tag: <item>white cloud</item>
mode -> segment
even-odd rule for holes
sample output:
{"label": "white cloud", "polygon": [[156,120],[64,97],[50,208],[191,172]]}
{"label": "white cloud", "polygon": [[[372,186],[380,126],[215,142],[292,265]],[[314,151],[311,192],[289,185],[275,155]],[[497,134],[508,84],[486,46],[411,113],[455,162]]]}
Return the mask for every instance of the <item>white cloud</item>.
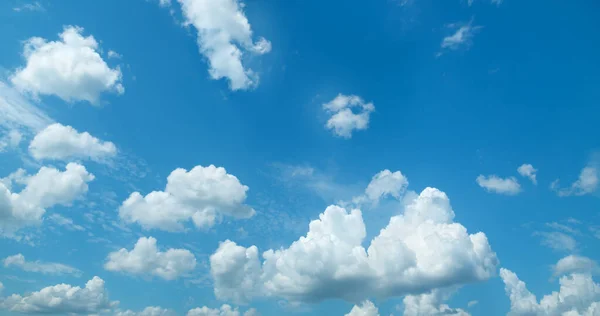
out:
{"label": "white cloud", "polygon": [[164,252],[159,251],[156,244],[156,239],[152,237],[147,238],[141,237],[137,242],[131,252],[124,248],[109,254],[104,265],[105,270],[122,272],[137,275],[153,275],[168,280],[173,280],[190,272],[196,267],[196,259],[190,251],[185,249],[169,249]]}
{"label": "white cloud", "polygon": [[441,47],[443,49],[457,50],[463,48],[468,48],[472,43],[472,39],[477,31],[482,27],[478,26],[473,26],[473,20],[467,23],[456,23],[450,24],[446,27],[457,30],[453,34],[446,37],[442,40]]}
{"label": "white cloud", "polygon": [[600,266],[593,260],[589,258],[581,256],[575,255],[568,255],[558,261],[556,265],[553,266],[553,276],[556,277],[573,273],[578,273],[595,274],[600,273]]}
{"label": "white cloud", "polygon": [[23,296],[16,294],[0,299],[0,308],[13,312],[32,314],[96,314],[102,312],[108,312],[118,304],[118,302],[111,302],[108,297],[104,282],[101,278],[96,276],[87,282],[84,288],[67,284],[60,284],[44,288],[37,292],[24,294]]}
{"label": "white cloud", "polygon": [[[195,308],[188,311],[187,316],[240,316],[242,315],[239,311],[238,308],[234,308],[228,304],[224,304],[218,309],[212,309],[205,306],[199,308]],[[253,308],[246,311],[243,315],[245,316],[259,316],[258,312]]]}
{"label": "white cloud", "polygon": [[599,173],[598,168],[594,165],[588,165],[581,170],[578,180],[571,184],[571,186],[567,188],[559,188],[559,183],[556,179],[551,185],[551,189],[557,192],[558,196],[568,196],[573,195],[580,196],[588,194],[595,192],[598,187],[599,181]]}
{"label": "white cloud", "polygon": [[360,306],[358,305],[353,306],[353,307],[349,313],[345,314],[345,316],[378,316],[380,315],[378,309],[372,302],[367,300],[363,302]]}
{"label": "white cloud", "polygon": [[169,231],[184,231],[184,222],[192,220],[196,227],[204,229],[211,227],[224,215],[236,218],[251,218],[255,213],[254,209],[244,204],[248,187],[242,184],[235,176],[228,174],[224,168],[211,165],[207,167],[197,166],[189,171],[181,168],[175,170],[168,176],[165,191],[153,191],[144,197],[138,192],[132,193],[119,209],[119,216],[126,222],[131,223],[136,222],[146,229],[159,229]]}
{"label": "white cloud", "polygon": [[118,59],[122,58],[122,55],[116,52],[117,51],[109,50],[107,54],[108,58]]}
{"label": "white cloud", "polygon": [[545,246],[558,251],[565,251],[570,252],[574,251],[577,247],[577,243],[575,239],[569,235],[565,234],[561,232],[555,232],[536,232],[533,234],[542,237],[542,244]]}
{"label": "white cloud", "polygon": [[21,132],[30,130],[36,132],[42,129],[53,122],[44,112],[34,105],[32,104],[17,91],[0,81],[0,126],[7,130],[17,130]]}
{"label": "white cloud", "polygon": [[536,296],[528,290],[525,283],[519,279],[517,275],[508,269],[500,268],[500,275],[505,285],[505,290],[510,299],[511,305],[509,316],[528,315],[537,315],[541,316],[546,315],[580,315],[593,316],[600,312],[600,285],[594,282],[591,276],[586,274],[572,274],[568,276],[564,276],[559,279],[560,287],[559,291],[545,296],[538,302]]}
{"label": "white cloud", "polygon": [[[338,96],[328,103],[323,104],[323,108],[327,113],[331,115],[326,124],[326,128],[331,130],[336,135],[347,139],[352,137],[352,132],[355,130],[366,130],[368,127],[371,113],[375,110],[373,103],[366,103],[361,97],[354,95],[347,95],[339,94]],[[352,110],[356,108],[356,113]]]}
{"label": "white cloud", "polygon": [[518,172],[521,176],[529,178],[532,182],[533,183],[537,185],[537,183],[536,174],[538,170],[534,168],[531,164],[522,164],[517,170]]}
{"label": "white cloud", "polygon": [[116,155],[117,151],[116,146],[111,142],[101,140],[91,135],[87,132],[80,133],[71,126],[65,126],[59,123],[55,123],[48,126],[34,137],[29,146],[29,150],[32,156],[38,160],[46,159],[61,160],[65,161],[75,159],[88,159],[99,162],[104,161]]}
{"label": "white cloud", "polygon": [[117,68],[111,69],[98,53],[98,43],[93,36],[82,36],[83,28],[74,26],[66,26],[60,36],[60,41],[51,41],[38,37],[33,37],[25,41],[23,55],[27,61],[25,67],[17,69],[11,78],[12,83],[21,91],[30,92],[33,96],[44,95],[54,95],[68,102],[79,101],[87,101],[93,104],[97,103],[102,92],[113,91],[120,94],[124,92],[124,88],[121,82],[122,72]]}
{"label": "white cloud", "polygon": [[259,38],[257,42],[253,44],[251,26],[243,11],[243,5],[237,0],[177,0],[181,5],[183,15],[188,25],[193,25],[197,31],[199,49],[201,54],[206,58],[209,64],[209,73],[212,79],[228,78],[231,90],[248,89],[257,86],[260,77],[251,69],[245,67],[243,61],[245,53],[264,54],[271,50],[271,43],[263,38]]}
{"label": "white cloud", "polygon": [[264,251],[262,267],[256,246],[244,248],[229,240],[222,242],[217,250],[209,259],[217,298],[243,302],[260,295],[283,298],[293,302],[314,302],[332,298],[339,298],[354,302],[362,301],[374,296],[383,297],[401,296],[411,293],[423,293],[439,287],[456,285],[485,280],[494,275],[498,261],[483,232],[469,235],[463,225],[453,222],[454,214],[446,194],[434,188],[427,188],[406,203],[404,214],[392,217],[389,223],[372,242],[366,250],[362,245],[367,232],[359,209],[349,211],[338,206],[329,206],[319,218],[310,223],[308,233],[286,248]]}
{"label": "white cloud", "polygon": [[408,185],[408,179],[399,171],[392,172],[386,169],[375,174],[365,190],[366,197],[373,201],[377,201],[382,198],[389,196],[399,199],[406,189]]}
{"label": "white cloud", "polygon": [[8,149],[18,147],[22,139],[23,135],[18,130],[14,129],[10,130],[6,133],[6,134],[1,137],[0,138],[0,152],[2,152]]}
{"label": "white cloud", "polygon": [[441,303],[447,300],[454,290],[435,289],[428,293],[417,295],[408,295],[403,299],[404,309],[404,316],[419,316],[423,315],[434,316],[470,316],[470,314],[462,309],[451,308],[446,304]]}
{"label": "white cloud", "polygon": [[3,260],[4,267],[14,267],[22,269],[23,271],[39,273],[53,275],[57,275],[72,274],[76,276],[81,275],[81,271],[73,267],[59,263],[53,263],[37,261],[27,261],[21,253],[8,257]]}
{"label": "white cloud", "polygon": [[[8,177],[9,185],[5,184],[6,179],[0,182],[0,234],[9,237],[15,237],[14,233],[25,226],[40,225],[45,209],[58,205],[70,206],[74,200],[88,191],[88,182],[93,180],[94,176],[86,170],[84,166],[74,163],[69,163],[63,171],[48,167],[41,167],[35,175],[29,176],[25,175],[24,171],[15,173],[15,177]],[[13,180],[26,186],[20,193],[13,193],[10,188]]]}
{"label": "white cloud", "polygon": [[479,302],[476,300],[471,300],[473,301],[469,301],[467,304],[467,305],[469,308],[478,304]]}
{"label": "white cloud", "polygon": [[17,12],[28,11],[45,11],[45,8],[37,1],[35,1],[31,3],[22,4],[24,5],[18,7],[14,7],[13,10]]}
{"label": "white cloud", "polygon": [[117,316],[171,316],[176,315],[174,311],[155,306],[150,306],[143,309],[143,310],[139,312],[135,312],[131,310],[121,311],[116,311],[114,315]]}
{"label": "white cloud", "polygon": [[476,179],[477,184],[481,187],[485,189],[489,192],[493,192],[501,194],[510,195],[516,195],[521,191],[521,187],[516,178],[512,177],[506,178],[501,178],[495,175],[485,176],[480,174]]}
{"label": "white cloud", "polygon": [[64,227],[69,230],[72,231],[83,231],[86,229],[85,228],[77,224],[75,224],[71,218],[65,217],[59,214],[54,213],[49,216],[48,217],[49,220],[60,226]]}

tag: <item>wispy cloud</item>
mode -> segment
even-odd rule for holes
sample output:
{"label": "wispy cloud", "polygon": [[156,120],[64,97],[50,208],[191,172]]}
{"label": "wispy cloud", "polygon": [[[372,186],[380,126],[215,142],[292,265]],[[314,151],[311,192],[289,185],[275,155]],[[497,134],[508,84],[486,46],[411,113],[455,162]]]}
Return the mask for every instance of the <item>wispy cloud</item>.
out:
{"label": "wispy cloud", "polygon": [[14,7],[13,10],[17,12],[30,11],[36,11],[40,12],[45,11],[45,9],[41,4],[41,3],[37,1],[33,1],[35,2],[25,4],[17,7]]}
{"label": "wispy cloud", "polygon": [[447,25],[446,28],[451,29],[456,31],[450,35],[444,37],[441,43],[441,51],[436,55],[440,57],[443,53],[443,51],[450,50],[469,49],[472,44],[472,40],[474,36],[482,27],[473,25],[473,18],[468,22],[452,23]]}
{"label": "wispy cloud", "polygon": [[562,197],[574,195],[576,196],[580,196],[592,193],[596,191],[598,187],[599,183],[599,172],[598,168],[594,165],[588,165],[582,169],[579,176],[577,180],[570,185],[569,187],[561,188],[558,179],[551,183],[550,189],[557,193],[557,195]]}
{"label": "wispy cloud", "polygon": [[569,235],[561,232],[553,231],[555,232],[534,232],[534,236],[539,236],[542,238],[541,243],[545,246],[557,251],[564,251],[571,252],[575,251],[577,247],[577,243],[575,239]]}
{"label": "wispy cloud", "polygon": [[8,257],[3,260],[4,267],[14,267],[22,269],[23,271],[40,273],[45,274],[59,275],[70,274],[77,276],[81,276],[81,271],[77,269],[67,265],[59,263],[55,263],[36,261],[27,261],[21,253]]}

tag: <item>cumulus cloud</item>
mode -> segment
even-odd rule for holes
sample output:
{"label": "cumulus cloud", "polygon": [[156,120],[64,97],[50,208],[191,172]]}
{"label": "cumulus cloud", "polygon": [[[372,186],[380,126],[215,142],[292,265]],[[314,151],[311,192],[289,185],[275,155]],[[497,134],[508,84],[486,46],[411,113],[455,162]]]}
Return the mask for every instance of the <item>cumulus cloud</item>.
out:
{"label": "cumulus cloud", "polygon": [[[242,90],[254,87],[259,83],[259,76],[251,69],[245,67],[243,61],[246,53],[258,55],[268,53],[271,49],[271,43],[265,39],[261,37],[254,43],[250,24],[243,11],[243,5],[237,0],[177,0],[181,5],[186,24],[194,26],[197,32],[197,40],[200,52],[207,60],[209,64],[209,73],[212,79],[220,79],[225,78],[229,80],[230,90]],[[161,5],[165,2],[161,0]]]}
{"label": "cumulus cloud", "polygon": [[117,305],[118,301],[110,302],[104,281],[100,278],[96,276],[87,282],[84,288],[67,284],[60,284],[44,288],[39,291],[22,295],[16,294],[0,299],[0,308],[12,312],[31,314],[96,314],[109,311]]}
{"label": "cumulus cloud", "polygon": [[600,273],[600,267],[597,262],[589,258],[583,256],[573,255],[568,255],[557,262],[553,267],[553,276],[556,277],[572,273],[576,273],[595,274]]}
{"label": "cumulus cloud", "polygon": [[325,126],[336,135],[347,139],[351,138],[354,130],[366,130],[368,127],[371,113],[375,110],[373,103],[366,103],[361,97],[354,95],[347,95],[339,94],[338,96],[328,103],[323,104],[323,109],[331,116],[328,120]]}
{"label": "cumulus cloud", "polygon": [[383,228],[366,249],[362,246],[367,233],[360,209],[349,210],[334,205],[330,206],[315,220],[310,223],[308,233],[286,248],[264,251],[262,265],[258,257],[258,247],[245,248],[229,240],[222,242],[217,250],[210,258],[211,274],[214,280],[215,294],[220,300],[247,301],[258,295],[283,298],[293,302],[316,302],[331,298],[338,298],[353,302],[360,302],[372,297],[390,297],[424,293],[436,288],[451,286],[486,280],[494,275],[498,262],[496,255],[491,248],[484,233],[468,234],[466,228],[459,223],[454,222],[454,214],[446,194],[434,188],[427,188],[406,202],[404,214],[392,217],[387,227]]}
{"label": "cumulus cloud", "polygon": [[13,267],[18,268],[24,271],[31,272],[53,275],[57,275],[72,274],[77,276],[81,274],[81,271],[73,267],[63,264],[59,263],[55,263],[36,261],[27,261],[21,253],[8,257],[3,260],[4,267]]}
{"label": "cumulus cloud", "polygon": [[506,178],[501,178],[495,175],[485,176],[480,174],[476,179],[477,184],[481,187],[485,189],[489,192],[508,195],[516,195],[521,191],[521,187],[516,178],[512,177]]}
{"label": "cumulus cloud", "polygon": [[428,293],[417,295],[408,295],[403,299],[404,309],[404,316],[419,316],[423,315],[436,316],[469,316],[470,314],[462,309],[451,308],[446,304],[441,303],[447,300],[454,290],[440,289],[435,289]]}
{"label": "cumulus cloud", "polygon": [[378,200],[384,197],[389,196],[399,199],[401,195],[406,189],[408,185],[408,179],[399,171],[392,172],[386,169],[373,176],[365,191],[366,196],[371,200]]}
{"label": "cumulus cloud", "polygon": [[87,132],[79,132],[71,126],[65,126],[59,123],[55,123],[48,126],[37,134],[30,143],[29,147],[29,151],[34,158],[38,160],[46,159],[57,160],[87,159],[99,162],[115,156],[117,152],[116,146],[111,142],[101,140],[91,135]]}
{"label": "cumulus cloud", "polygon": [[[35,175],[27,176],[23,172],[18,172],[8,179],[8,187],[5,181],[0,181],[0,235],[7,237],[15,237],[14,233],[25,226],[40,225],[43,216],[48,208],[58,205],[70,206],[74,200],[88,191],[88,183],[94,179],[94,175],[88,172],[85,167],[76,163],[69,163],[63,171],[49,167],[41,167]],[[10,192],[13,180],[26,186],[20,193]]]}
{"label": "cumulus cloud", "polygon": [[571,195],[580,196],[588,194],[595,192],[598,187],[599,181],[599,169],[594,165],[590,164],[582,169],[578,178],[570,187],[564,188],[559,188],[559,180],[555,180],[551,185],[551,189],[555,191],[557,195],[562,197]]}
{"label": "cumulus cloud", "polygon": [[176,169],[168,176],[165,191],[154,191],[143,197],[139,192],[132,193],[127,200],[123,202],[119,210],[120,217],[126,222],[139,224],[146,229],[159,229],[169,231],[183,231],[185,222],[192,220],[195,226],[202,229],[211,227],[223,216],[228,216],[236,218],[251,218],[255,213],[254,209],[244,204],[248,187],[241,184],[237,177],[227,173],[224,168],[211,165],[207,167],[197,166],[189,171],[181,168]]}
{"label": "cumulus cloud", "polygon": [[533,182],[531,183],[537,184],[536,174],[538,170],[534,168],[531,164],[524,164],[517,168],[518,173],[522,176],[528,178]]}
{"label": "cumulus cloud", "polygon": [[190,251],[185,249],[169,249],[164,252],[159,251],[156,243],[156,239],[152,237],[147,238],[141,237],[137,242],[131,252],[123,248],[108,255],[104,268],[110,271],[115,271],[137,275],[153,275],[168,280],[173,280],[190,272],[196,267],[196,259]]}
{"label": "cumulus cloud", "polygon": [[98,52],[99,44],[93,36],[83,37],[83,28],[75,26],[66,26],[63,32],[59,34],[60,40],[56,41],[51,41],[38,37],[33,37],[25,41],[23,55],[26,60],[26,65],[15,72],[10,79],[15,87],[22,91],[28,92],[35,96],[42,95],[54,95],[68,102],[79,101],[87,101],[93,104],[98,102],[101,93],[111,91],[121,94],[125,91],[121,81],[122,74],[119,68],[110,68]]}
{"label": "cumulus cloud", "polygon": [[174,311],[155,306],[150,306],[145,308],[141,311],[137,312],[131,310],[121,311],[116,311],[114,315],[117,316],[173,316],[177,314]]}
{"label": "cumulus cloud", "polygon": [[[187,316],[240,316],[242,315],[238,309],[231,306],[227,304],[223,304],[219,309],[213,309],[206,306],[201,307],[192,309],[188,311]],[[258,312],[253,308],[246,311],[242,316],[259,316]]]}
{"label": "cumulus cloud", "polygon": [[546,295],[538,302],[536,296],[528,290],[525,283],[519,279],[517,275],[508,269],[500,268],[500,275],[505,285],[505,290],[510,299],[511,304],[511,308],[508,314],[512,316],[525,315],[563,315],[567,316],[576,315],[593,316],[600,312],[600,285],[594,282],[592,278],[589,274],[582,274],[574,273],[568,276],[564,276],[559,279],[560,289],[557,293],[555,290],[552,294]]}
{"label": "cumulus cloud", "polygon": [[0,153],[9,149],[18,147],[22,139],[23,135],[18,130],[14,129],[13,129],[11,130],[10,130],[1,137],[0,138]]}
{"label": "cumulus cloud", "polygon": [[365,301],[360,305],[357,305],[353,306],[353,307],[349,313],[345,314],[345,316],[380,316],[378,308],[369,300]]}
{"label": "cumulus cloud", "polygon": [[457,30],[453,34],[446,37],[442,40],[441,45],[442,50],[457,50],[463,48],[468,49],[472,44],[472,40],[477,31],[482,27],[480,26],[474,26],[472,20],[467,23],[455,23],[447,25],[448,28]]}

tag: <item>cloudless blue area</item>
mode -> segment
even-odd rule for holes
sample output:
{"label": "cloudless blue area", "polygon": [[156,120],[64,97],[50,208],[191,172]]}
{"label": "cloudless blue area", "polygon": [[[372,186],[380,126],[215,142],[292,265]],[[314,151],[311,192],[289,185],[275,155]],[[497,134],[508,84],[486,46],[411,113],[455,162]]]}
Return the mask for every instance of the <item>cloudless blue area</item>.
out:
{"label": "cloudless blue area", "polygon": [[[600,144],[600,25],[598,1],[504,1],[499,7],[484,0],[474,2],[419,0],[405,7],[394,1],[247,0],[245,10],[255,36],[263,36],[272,42],[272,52],[246,61],[261,77],[259,87],[250,91],[230,91],[225,80],[210,80],[205,59],[199,54],[194,29],[182,28],[179,8],[173,17],[154,1],[48,1],[45,12],[16,13],[11,8],[22,2],[10,0],[0,3],[0,65],[6,74],[24,64],[21,41],[36,35],[54,41],[64,25],[79,25],[96,38],[105,53],[111,48],[124,56],[121,60],[107,60],[111,66],[120,65],[123,75],[124,95],[103,94],[101,107],[80,103],[69,104],[55,97],[45,97],[40,104],[54,120],[113,142],[148,174],[125,183],[107,176],[107,170],[90,164],[89,168],[98,178],[91,184],[86,200],[97,203],[92,207],[83,202],[71,208],[57,207],[50,211],[67,215],[83,225],[83,214],[95,207],[116,218],[118,205],[136,189],[144,194],[163,189],[171,170],[211,164],[224,167],[249,187],[248,201],[259,213],[250,220],[226,221],[207,232],[193,230],[185,234],[143,231],[133,224],[129,237],[112,238],[113,244],[87,242],[87,232],[47,232],[41,246],[32,247],[7,239],[0,239],[0,258],[22,252],[26,258],[69,264],[85,272],[82,277],[37,275],[16,270],[2,270],[23,280],[2,279],[6,293],[22,293],[62,282],[81,286],[95,274],[104,279],[112,300],[119,300],[123,309],[139,310],[153,304],[183,313],[195,306],[219,307],[211,286],[156,279],[150,281],[105,271],[102,266],[108,252],[123,247],[131,249],[139,235],[157,237],[160,248],[194,246],[197,259],[205,262],[221,240],[230,239],[244,246],[257,245],[261,251],[286,246],[307,232],[308,224],[330,204],[361,192],[374,174],[384,169],[399,170],[409,178],[409,189],[419,192],[427,186],[437,187],[449,195],[457,220],[471,232],[484,231],[503,266],[516,272],[538,298],[559,288],[556,281],[550,281],[550,266],[566,254],[542,246],[534,231],[548,231],[544,223],[576,218],[586,224],[598,223],[598,196],[558,197],[548,186],[558,177],[564,187],[573,182]],[[358,131],[348,140],[333,136],[324,126],[326,118],[321,106],[339,93],[359,95],[376,106],[367,131]],[[466,285],[447,303],[467,310],[467,301],[476,300],[480,303],[469,310],[475,315],[505,315],[511,305],[499,276],[483,283]],[[277,165],[308,165],[348,189],[345,196],[322,197],[300,184],[289,184],[279,178]],[[480,174],[518,177],[524,191],[516,196],[492,194],[479,187],[474,179]],[[479,28],[468,48],[441,51],[441,40],[454,32],[444,25],[472,20]],[[383,208],[364,212],[369,236],[374,236],[397,211]],[[316,315],[344,315],[353,305],[342,301],[328,301],[301,311]],[[578,253],[599,260],[599,241],[588,234],[578,237]],[[262,315],[281,315],[282,309],[275,299],[252,302]],[[527,162],[539,170],[537,187],[517,174],[516,168]],[[3,152],[0,178],[22,166],[20,160]],[[376,301],[382,315],[402,314],[394,309],[402,298]],[[197,279],[208,273],[208,266],[198,265]],[[115,203],[101,197],[113,191]]]}

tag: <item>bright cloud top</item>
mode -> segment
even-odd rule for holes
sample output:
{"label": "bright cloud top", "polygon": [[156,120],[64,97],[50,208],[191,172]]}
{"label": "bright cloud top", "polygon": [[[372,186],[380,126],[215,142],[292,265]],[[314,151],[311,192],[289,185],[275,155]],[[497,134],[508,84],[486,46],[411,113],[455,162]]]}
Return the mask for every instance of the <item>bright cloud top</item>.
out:
{"label": "bright cloud top", "polygon": [[16,294],[0,299],[0,308],[13,312],[32,314],[96,314],[109,311],[119,303],[117,302],[111,302],[106,291],[104,281],[100,278],[96,276],[87,282],[84,288],[67,284],[60,284],[44,288],[37,292],[25,294],[23,296]]}
{"label": "bright cloud top", "polygon": [[140,312],[136,312],[131,310],[122,311],[118,311],[113,315],[118,316],[174,316],[177,314],[171,310],[155,306],[150,306],[145,308],[141,311]]}
{"label": "bright cloud top", "polygon": [[339,94],[338,96],[328,103],[323,104],[323,108],[327,113],[331,115],[326,124],[326,128],[332,131],[335,135],[348,139],[351,138],[354,130],[364,130],[368,128],[371,113],[375,110],[373,103],[366,103],[361,97],[354,95],[347,95]]}
{"label": "bright cloud top", "polygon": [[[94,179],[94,175],[88,172],[85,167],[76,163],[69,163],[64,171],[49,167],[41,167],[36,175],[26,176],[23,170],[18,171],[0,181],[0,220],[0,235],[14,237],[14,233],[24,227],[40,224],[46,209],[58,205],[69,206],[77,198],[88,191],[88,183]],[[20,193],[11,192],[13,183],[26,185]]]}
{"label": "bright cloud top", "polygon": [[600,266],[593,260],[589,258],[581,256],[575,255],[569,255],[559,260],[553,267],[553,276],[556,277],[567,274],[574,273],[596,274],[600,273]]}
{"label": "bright cloud top", "polygon": [[245,53],[262,54],[268,53],[271,49],[271,43],[262,37],[255,43],[253,43],[251,26],[243,11],[243,5],[237,0],[177,0],[181,5],[182,11],[187,24],[193,25],[197,29],[200,53],[206,57],[209,64],[209,74],[214,79],[228,78],[231,90],[242,90],[251,88],[257,85],[260,77],[251,69],[245,67],[243,61]]}
{"label": "bright cloud top", "polygon": [[576,273],[559,278],[560,287],[559,291],[545,296],[538,302],[536,296],[528,290],[525,283],[519,279],[517,275],[509,270],[502,268],[500,271],[500,275],[505,285],[505,290],[510,299],[511,305],[511,309],[508,315],[518,316],[521,315],[557,315],[574,316],[578,315],[591,316],[597,315],[600,311],[600,285],[594,282],[592,278],[589,274],[580,274]]}
{"label": "bright cloud top", "polygon": [[485,189],[489,192],[508,195],[515,195],[521,192],[521,187],[516,178],[512,177],[505,178],[501,178],[495,175],[485,176],[480,174],[476,179],[477,184],[481,187]]}
{"label": "bright cloud top", "polygon": [[125,91],[121,81],[122,74],[119,68],[110,68],[98,52],[99,44],[93,36],[83,37],[83,28],[75,26],[66,26],[60,36],[60,41],[51,41],[38,37],[32,37],[25,42],[23,55],[26,60],[26,66],[18,69],[11,78],[12,83],[20,90],[31,93],[35,96],[42,95],[54,95],[68,102],[81,101],[87,101],[93,104],[98,102],[101,93],[112,91],[120,94]]}
{"label": "bright cloud top", "polygon": [[408,295],[403,299],[404,309],[404,316],[419,316],[423,315],[434,316],[470,316],[470,314],[462,309],[451,308],[446,304],[441,303],[448,299],[452,293],[452,290],[439,289],[435,289],[428,293],[417,295]]}
{"label": "bright cloud top", "polygon": [[522,164],[517,170],[518,172],[521,176],[529,178],[532,182],[532,183],[537,184],[536,174],[538,170],[534,168],[531,164]]}
{"label": "bright cloud top", "polygon": [[196,266],[196,260],[193,254],[189,250],[183,249],[169,249],[165,252],[159,251],[156,244],[156,239],[152,237],[146,238],[142,236],[137,242],[131,252],[123,248],[115,252],[110,253],[104,266],[105,270],[122,272],[137,275],[153,275],[168,280],[173,280],[192,271]]}
{"label": "bright cloud top", "polygon": [[210,258],[211,272],[214,281],[216,298],[238,301],[247,301],[258,295],[281,297],[290,301],[316,302],[332,298],[339,298],[355,302],[365,300],[372,296],[383,297],[400,296],[410,293],[426,292],[436,288],[485,280],[494,275],[498,261],[488,242],[484,233],[468,234],[466,228],[460,224],[453,222],[454,214],[446,194],[434,188],[427,188],[406,203],[404,214],[391,217],[389,224],[371,242],[366,250],[362,245],[367,233],[360,209],[348,211],[338,206],[329,206],[319,218],[310,223],[308,233],[286,248],[264,251],[262,266],[258,256],[258,247],[244,248],[229,240],[224,241]]}
{"label": "bright cloud top", "polygon": [[197,228],[205,229],[211,227],[224,215],[236,218],[251,218],[255,213],[254,209],[244,204],[248,187],[241,184],[237,177],[227,173],[224,168],[211,165],[207,167],[197,166],[189,171],[181,168],[175,170],[168,176],[165,191],[153,191],[144,197],[138,192],[132,193],[127,200],[123,202],[119,210],[120,218],[129,223],[137,223],[146,229],[159,229],[169,231],[184,231],[184,222],[191,220]]}
{"label": "bright cloud top", "polygon": [[48,126],[34,137],[29,146],[29,150],[32,156],[37,160],[48,159],[57,160],[86,159],[97,161],[103,161],[116,155],[117,151],[116,146],[111,142],[101,140],[91,135],[87,132],[80,133],[71,126],[65,126],[59,123],[55,123]]}
{"label": "bright cloud top", "polygon": [[[216,309],[210,308],[206,306],[195,308],[188,311],[187,316],[242,316],[238,308],[235,308],[227,304],[223,304],[220,308]],[[258,312],[252,308],[243,313],[243,316],[259,316]]]}
{"label": "bright cloud top", "polygon": [[357,305],[353,306],[353,307],[349,313],[345,314],[345,316],[380,316],[378,308],[369,300],[365,301],[360,305]]}
{"label": "bright cloud top", "polygon": [[4,267],[13,267],[22,269],[23,271],[40,273],[45,274],[57,275],[72,274],[77,276],[81,274],[81,271],[77,269],[70,266],[58,263],[54,263],[37,261],[27,261],[21,253],[5,258],[3,262]]}

